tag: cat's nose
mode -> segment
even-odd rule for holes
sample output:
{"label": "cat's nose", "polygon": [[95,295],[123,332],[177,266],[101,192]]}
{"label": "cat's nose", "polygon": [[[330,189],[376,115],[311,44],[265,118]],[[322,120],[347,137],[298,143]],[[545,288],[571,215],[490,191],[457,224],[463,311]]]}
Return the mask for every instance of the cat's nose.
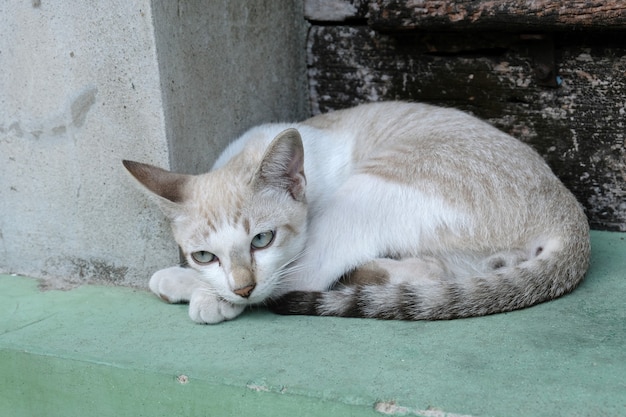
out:
{"label": "cat's nose", "polygon": [[252,284],[247,286],[233,290],[234,293],[244,298],[248,298],[254,289],[256,284]]}

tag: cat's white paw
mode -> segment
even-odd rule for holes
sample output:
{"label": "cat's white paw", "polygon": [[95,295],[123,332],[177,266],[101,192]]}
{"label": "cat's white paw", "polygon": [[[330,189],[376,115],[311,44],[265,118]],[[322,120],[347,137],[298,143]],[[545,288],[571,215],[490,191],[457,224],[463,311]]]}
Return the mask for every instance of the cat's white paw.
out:
{"label": "cat's white paw", "polygon": [[227,302],[221,299],[207,290],[199,289],[191,295],[189,306],[189,315],[192,320],[198,323],[209,324],[214,324],[235,318],[243,312],[245,306],[235,305]]}
{"label": "cat's white paw", "polygon": [[180,303],[190,301],[193,292],[204,285],[198,278],[198,272],[190,268],[184,268],[179,266],[175,266],[157,271],[151,278],[149,282],[149,289],[167,303]]}

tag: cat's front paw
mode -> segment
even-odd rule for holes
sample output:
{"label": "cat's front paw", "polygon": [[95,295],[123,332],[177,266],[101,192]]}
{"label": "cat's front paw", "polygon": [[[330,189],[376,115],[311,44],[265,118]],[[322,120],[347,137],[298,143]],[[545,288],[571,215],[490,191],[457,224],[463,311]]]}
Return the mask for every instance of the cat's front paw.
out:
{"label": "cat's front paw", "polygon": [[196,289],[200,288],[203,284],[198,278],[198,273],[194,270],[190,268],[185,268],[178,266],[172,267],[160,270],[153,274],[149,282],[149,289],[167,303],[185,303],[190,301],[191,296]]}
{"label": "cat's front paw", "polygon": [[217,296],[203,289],[197,289],[191,296],[189,307],[189,315],[192,320],[198,323],[207,324],[214,324],[235,318],[243,312],[245,306],[235,305],[227,302],[221,299]]}

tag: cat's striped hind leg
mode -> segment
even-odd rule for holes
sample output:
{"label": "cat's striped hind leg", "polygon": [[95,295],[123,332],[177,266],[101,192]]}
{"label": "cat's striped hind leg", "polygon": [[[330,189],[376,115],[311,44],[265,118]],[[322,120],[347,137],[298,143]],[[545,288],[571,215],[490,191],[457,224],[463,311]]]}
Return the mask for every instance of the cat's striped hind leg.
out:
{"label": "cat's striped hind leg", "polygon": [[[430,287],[436,289],[441,287],[440,281],[450,279],[452,274],[440,259],[434,257],[426,256],[421,258],[410,258],[399,260],[384,258],[375,259],[345,274],[340,279],[330,291],[318,292],[295,291],[287,294],[269,304],[273,311],[280,314],[321,315],[352,317],[404,318],[398,316],[402,311],[398,304],[403,302],[402,289],[409,286],[417,280],[421,281],[420,287],[426,289]],[[370,297],[373,292],[379,293],[374,297]]]}
{"label": "cat's striped hind leg", "polygon": [[[288,293],[274,302],[272,306],[273,311],[282,314],[291,314],[415,320],[435,320],[477,316],[514,310],[546,300],[550,291],[556,291],[548,278],[557,273],[558,264],[551,269],[548,259],[553,257],[549,246],[536,248],[531,251],[514,249],[501,251],[485,256],[463,253],[448,254],[444,257],[429,256],[399,260],[387,259],[376,259],[350,272],[340,279],[336,285],[328,291],[309,292],[299,291]],[[572,289],[556,289],[563,293]]]}

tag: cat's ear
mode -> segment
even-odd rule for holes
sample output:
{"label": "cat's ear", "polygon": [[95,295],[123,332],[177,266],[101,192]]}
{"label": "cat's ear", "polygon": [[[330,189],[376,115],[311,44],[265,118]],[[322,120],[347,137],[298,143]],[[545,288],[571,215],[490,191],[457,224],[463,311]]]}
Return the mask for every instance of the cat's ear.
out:
{"label": "cat's ear", "polygon": [[185,186],[192,176],[174,173],[155,166],[127,160],[123,160],[123,165],[128,171],[143,187],[147,191],[152,195],[163,212],[170,218],[176,215],[181,209],[180,205],[185,199]]}
{"label": "cat's ear", "polygon": [[272,187],[288,191],[295,200],[300,201],[304,200],[306,181],[304,170],[304,151],[300,133],[295,129],[291,128],[279,133],[269,146],[256,173],[255,184],[260,187]]}

